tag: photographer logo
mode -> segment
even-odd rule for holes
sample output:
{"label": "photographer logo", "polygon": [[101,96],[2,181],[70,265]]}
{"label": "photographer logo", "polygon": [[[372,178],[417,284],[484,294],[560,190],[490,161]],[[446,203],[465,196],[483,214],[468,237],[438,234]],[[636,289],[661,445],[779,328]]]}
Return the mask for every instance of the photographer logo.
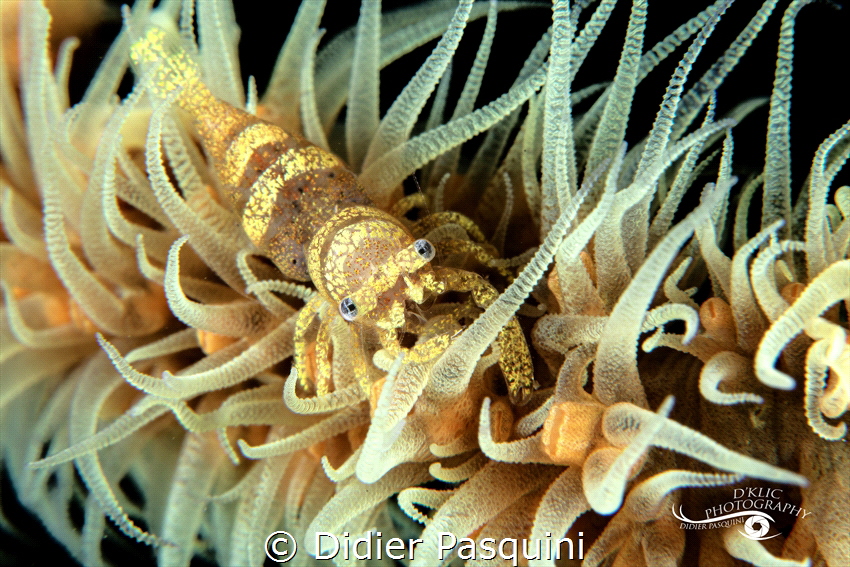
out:
{"label": "photographer logo", "polygon": [[725,528],[740,524],[739,533],[750,540],[760,541],[774,538],[781,534],[777,531],[771,534],[772,523],[776,521],[769,512],[806,518],[812,512],[782,500],[783,489],[759,487],[761,488],[736,488],[733,492],[733,499],[705,510],[705,519],[695,520],[686,516],[680,504],[678,511],[673,506],[672,513],[680,522],[680,529],[708,529]]}

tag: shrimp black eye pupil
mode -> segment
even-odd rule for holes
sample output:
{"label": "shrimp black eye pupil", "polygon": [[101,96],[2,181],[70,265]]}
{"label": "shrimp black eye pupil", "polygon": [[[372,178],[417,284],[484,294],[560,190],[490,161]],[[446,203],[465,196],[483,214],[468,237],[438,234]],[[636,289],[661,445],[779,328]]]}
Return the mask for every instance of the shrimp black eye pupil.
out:
{"label": "shrimp black eye pupil", "polygon": [[356,318],[358,314],[358,310],[354,302],[349,298],[344,298],[340,303],[339,310],[343,318],[348,321],[352,321]]}
{"label": "shrimp black eye pupil", "polygon": [[433,245],[427,240],[423,239],[419,239],[414,242],[414,249],[419,256],[425,260],[429,261],[433,259],[435,255],[435,250]]}

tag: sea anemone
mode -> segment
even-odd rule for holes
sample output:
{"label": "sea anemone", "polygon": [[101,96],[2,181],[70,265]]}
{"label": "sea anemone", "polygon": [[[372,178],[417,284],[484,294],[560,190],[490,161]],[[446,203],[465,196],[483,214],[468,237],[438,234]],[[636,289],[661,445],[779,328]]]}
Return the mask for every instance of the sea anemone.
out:
{"label": "sea anemone", "polygon": [[[355,27],[324,35],[325,1],[303,1],[263,90],[240,74],[239,28],[230,2],[163,1],[135,3],[80,101],[72,106],[67,90],[75,39],[53,48],[50,11],[40,2],[20,2],[19,61],[2,60],[2,349],[0,353],[3,466],[17,500],[83,565],[121,563],[135,540],[162,565],[187,565],[198,557],[223,565],[262,565],[269,533],[284,529],[302,544],[294,563],[314,564],[326,550],[314,534],[335,534],[347,554],[358,556],[357,540],[421,539],[404,564],[478,563],[488,541],[547,542],[589,564],[727,564],[840,565],[850,560],[850,460],[845,439],[849,390],[850,188],[835,181],[850,153],[850,121],[824,114],[829,134],[816,148],[805,183],[791,177],[791,83],[795,24],[807,1],[794,0],[780,12],[772,0],[753,10],[719,0],[649,43],[647,1],[635,0],[612,40],[616,2],[429,1],[382,13],[380,1],[363,0]],[[313,285],[288,281],[248,238],[220,191],[220,179],[203,141],[173,103],[180,90],[153,97],[154,79],[141,68],[129,94],[122,87],[133,47],[150,25],[174,26],[173,41],[198,67],[213,95],[340,155],[377,205],[437,245],[436,263],[462,282],[409,306],[395,355],[371,332],[333,317]],[[726,501],[733,490],[777,490],[803,517],[777,514],[768,540],[729,524],[688,532],[682,518]],[[772,16],[778,23],[779,46],[770,98],[745,99],[722,85]],[[497,68],[500,38],[520,35],[514,17],[552,23],[529,41],[515,68]],[[767,115],[766,157],[739,165],[742,132],[758,114]],[[615,73],[585,86],[582,77],[601,41],[613,41],[620,56]],[[641,122],[640,92],[670,64],[666,90],[651,105],[654,123]],[[713,64],[702,64],[721,32],[736,35]],[[327,324],[298,328],[306,304]],[[534,566],[555,564],[550,556],[522,557],[519,545],[513,556]],[[534,391],[527,397],[510,395],[518,379]],[[444,552],[445,534],[470,543]],[[397,87],[395,74],[422,54]],[[742,24],[730,32],[726,11],[734,11]],[[3,526],[25,538],[10,515]],[[491,75],[506,75],[492,96]]]}

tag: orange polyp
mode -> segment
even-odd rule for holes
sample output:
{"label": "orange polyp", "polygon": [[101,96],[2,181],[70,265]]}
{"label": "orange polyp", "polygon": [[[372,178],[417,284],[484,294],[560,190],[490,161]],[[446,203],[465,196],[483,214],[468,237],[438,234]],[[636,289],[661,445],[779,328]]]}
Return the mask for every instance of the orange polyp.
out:
{"label": "orange polyp", "polygon": [[171,312],[168,306],[168,302],[163,287],[155,284],[151,284],[149,292],[139,296],[133,305],[144,321],[161,320],[163,325],[166,319],[170,316]]}
{"label": "orange polyp", "polygon": [[711,333],[727,331],[729,327],[734,323],[730,306],[724,300],[714,297],[706,300],[700,307],[700,320],[704,327]]}
{"label": "orange polyp", "polygon": [[727,350],[734,350],[736,345],[736,329],[731,307],[724,300],[714,297],[706,300],[700,307],[699,313],[701,325],[706,329],[707,336],[715,341],[723,348]]}
{"label": "orange polyp", "polygon": [[553,405],[544,424],[542,432],[542,439],[543,449],[555,463],[565,465],[578,465],[583,463],[596,441],[601,435],[600,423],[605,406],[597,403],[585,403],[568,401]]}
{"label": "orange polyp", "polygon": [[209,355],[238,341],[238,338],[218,334],[207,331],[200,330],[196,330],[198,341],[201,348],[205,354]]}
{"label": "orange polyp", "polygon": [[41,298],[42,308],[45,320],[50,327],[56,327],[71,323],[71,316],[69,309],[68,301],[66,297],[58,297],[52,294],[40,294]]}
{"label": "orange polyp", "polygon": [[93,334],[97,332],[103,332],[87,315],[80,305],[75,300],[71,299],[69,303],[69,310],[70,318],[75,327],[86,333]]}
{"label": "orange polyp", "polygon": [[19,287],[15,286],[17,287],[12,287],[11,291],[13,299],[19,300],[27,296],[32,292],[26,288]]}

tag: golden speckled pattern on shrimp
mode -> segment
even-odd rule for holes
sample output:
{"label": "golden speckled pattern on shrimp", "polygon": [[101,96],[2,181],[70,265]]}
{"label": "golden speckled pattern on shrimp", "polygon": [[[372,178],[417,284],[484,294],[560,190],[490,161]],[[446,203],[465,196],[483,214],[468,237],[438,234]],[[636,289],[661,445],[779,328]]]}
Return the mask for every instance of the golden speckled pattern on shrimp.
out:
{"label": "golden speckled pattern on shrimp", "polygon": [[164,98],[178,89],[176,103],[189,113],[218,174],[224,192],[235,211],[239,213],[244,230],[253,243],[272,260],[286,277],[303,281],[309,280],[304,250],[317,227],[325,224],[340,208],[354,204],[371,204],[369,199],[351,171],[338,158],[303,139],[216,98],[201,81],[198,68],[185,51],[170,45],[166,30],[151,26],[142,39],[132,47],[131,58],[143,74],[151,71],[149,93]]}

